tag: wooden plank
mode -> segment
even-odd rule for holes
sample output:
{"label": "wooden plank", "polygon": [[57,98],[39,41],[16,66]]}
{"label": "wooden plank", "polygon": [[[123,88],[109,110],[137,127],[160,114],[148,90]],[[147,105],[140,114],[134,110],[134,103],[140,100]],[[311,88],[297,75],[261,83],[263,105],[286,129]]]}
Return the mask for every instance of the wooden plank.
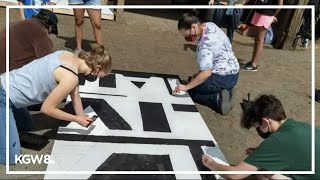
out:
{"label": "wooden plank", "polygon": [[[53,8],[55,9],[46,8],[44,9],[48,9],[54,12],[54,13],[66,15],[74,15],[73,10],[71,9],[59,9]],[[101,14],[101,19],[104,20],[114,20],[115,18],[114,13],[112,14]],[[10,2],[0,1],[0,6],[3,7],[10,5],[18,5],[18,3],[14,3]],[[86,11],[85,13],[85,17],[89,17],[89,16]],[[103,0],[102,3],[106,3],[107,2],[104,2],[108,0]]]}
{"label": "wooden plank", "polygon": [[[287,35],[284,42],[283,47],[283,49],[294,49],[294,47],[292,46],[298,32],[301,26],[302,19],[304,11],[304,9],[295,9],[293,13],[292,19],[290,24],[288,28]],[[299,0],[298,3],[298,5],[307,5],[309,1],[310,0]]]}
{"label": "wooden plank", "polygon": [[[277,16],[278,22],[273,24],[272,26],[275,38],[274,47],[278,49],[282,49],[288,32],[288,28],[290,25],[291,20],[294,12],[294,9],[287,9],[285,10],[280,10],[279,14]],[[295,5],[298,3],[297,0],[287,0],[285,5]]]}
{"label": "wooden plank", "polygon": [[0,7],[5,7],[9,5],[18,5],[18,3],[9,2],[1,1],[0,2]]}
{"label": "wooden plank", "polygon": [[[122,9],[118,8],[116,14],[116,22],[118,22],[123,23],[124,21],[124,9]],[[125,4],[125,0],[117,0],[117,5],[124,5]]]}

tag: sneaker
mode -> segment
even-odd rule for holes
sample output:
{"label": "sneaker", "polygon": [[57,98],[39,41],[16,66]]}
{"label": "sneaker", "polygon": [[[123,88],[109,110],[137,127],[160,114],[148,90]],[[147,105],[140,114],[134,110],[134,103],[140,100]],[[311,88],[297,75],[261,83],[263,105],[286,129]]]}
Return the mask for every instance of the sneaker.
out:
{"label": "sneaker", "polygon": [[315,101],[319,103],[320,103],[320,90],[316,90],[315,93]]}
{"label": "sneaker", "polygon": [[79,56],[83,50],[80,48],[76,48],[74,51],[74,55],[77,57],[79,57]]}
{"label": "sneaker", "polygon": [[232,109],[234,105],[235,97],[234,99],[236,92],[236,87],[233,87],[230,91],[230,108]]}
{"label": "sneaker", "polygon": [[247,71],[257,71],[257,66],[255,67],[252,66],[251,62],[250,62],[246,64],[242,67],[242,70]]}
{"label": "sneaker", "polygon": [[230,111],[231,107],[230,109],[230,94],[228,90],[224,89],[220,92],[219,104],[220,110],[220,111],[222,115],[227,115]]}

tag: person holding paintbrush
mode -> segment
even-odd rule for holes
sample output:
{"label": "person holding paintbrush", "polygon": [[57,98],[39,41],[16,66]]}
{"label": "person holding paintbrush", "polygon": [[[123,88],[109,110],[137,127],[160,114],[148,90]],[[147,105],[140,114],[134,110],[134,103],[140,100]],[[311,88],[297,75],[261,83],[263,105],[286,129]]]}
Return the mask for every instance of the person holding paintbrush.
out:
{"label": "person holding paintbrush", "polygon": [[179,19],[178,26],[179,33],[188,41],[194,42],[199,37],[196,56],[200,71],[193,77],[187,85],[180,84],[175,88],[174,92],[187,91],[195,102],[208,106],[215,111],[224,115],[228,114],[231,109],[231,101],[234,95],[234,86],[238,83],[239,63],[233,52],[231,43],[223,31],[216,25],[210,22],[201,24],[198,18],[192,14],[186,13]]}

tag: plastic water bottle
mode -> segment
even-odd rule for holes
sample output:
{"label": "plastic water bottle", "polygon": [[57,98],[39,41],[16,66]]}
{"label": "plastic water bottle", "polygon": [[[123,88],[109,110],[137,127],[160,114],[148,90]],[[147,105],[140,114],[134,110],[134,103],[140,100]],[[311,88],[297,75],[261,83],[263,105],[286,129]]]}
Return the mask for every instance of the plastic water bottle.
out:
{"label": "plastic water bottle", "polygon": [[308,48],[308,43],[309,39],[304,39],[303,43],[303,47],[306,48]]}
{"label": "plastic water bottle", "polygon": [[273,30],[270,26],[270,28],[268,28],[265,34],[264,40],[264,44],[266,44],[271,45],[274,39],[274,35]]}

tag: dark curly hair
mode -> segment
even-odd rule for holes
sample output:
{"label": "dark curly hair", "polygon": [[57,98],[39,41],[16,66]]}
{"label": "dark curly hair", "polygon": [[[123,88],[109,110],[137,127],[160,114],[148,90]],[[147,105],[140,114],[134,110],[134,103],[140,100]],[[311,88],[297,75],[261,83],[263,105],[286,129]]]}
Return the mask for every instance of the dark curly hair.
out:
{"label": "dark curly hair", "polygon": [[198,23],[200,22],[199,18],[194,15],[190,13],[186,13],[184,14],[179,18],[178,25],[178,30],[185,29],[185,30],[189,30],[190,29],[192,24]]}
{"label": "dark curly hair", "polygon": [[250,101],[246,103],[242,107],[243,112],[241,120],[241,126],[248,129],[251,127],[256,123],[257,123],[261,124],[262,120],[262,118],[269,118],[274,120],[279,121],[286,119],[286,115],[282,105],[281,101],[274,96],[272,95],[261,95],[261,96],[254,100],[255,101]]}

